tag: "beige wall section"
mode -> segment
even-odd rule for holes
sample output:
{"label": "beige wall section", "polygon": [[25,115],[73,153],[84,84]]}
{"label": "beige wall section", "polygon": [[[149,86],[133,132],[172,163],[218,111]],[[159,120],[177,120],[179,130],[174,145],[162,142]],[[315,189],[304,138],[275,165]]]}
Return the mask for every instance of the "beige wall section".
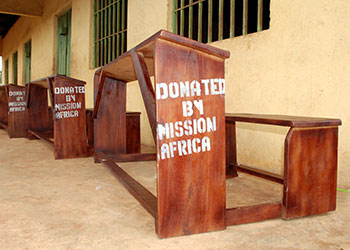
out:
{"label": "beige wall section", "polygon": [[[127,39],[128,49],[130,49],[160,30],[167,28],[168,14],[168,1],[164,0],[155,0],[151,1],[147,0],[128,0],[128,35]],[[142,114],[141,119],[141,129],[142,143],[149,145],[154,145],[154,141],[152,136],[149,123],[139,87],[138,82],[133,82],[128,84],[127,93],[127,111],[141,111]]]}
{"label": "beige wall section", "polygon": [[[214,46],[230,50],[231,56],[226,65],[226,112],[242,112],[282,114],[341,118],[343,123],[339,133],[339,165],[338,180],[340,185],[350,186],[350,109],[350,72],[348,66],[350,62],[350,6],[347,0],[304,0],[285,1],[271,0],[271,18],[270,29],[262,32],[213,43]],[[240,162],[262,167],[277,172],[282,172],[284,137],[287,130],[283,128],[269,126],[247,125],[240,123],[238,131],[238,149]]]}

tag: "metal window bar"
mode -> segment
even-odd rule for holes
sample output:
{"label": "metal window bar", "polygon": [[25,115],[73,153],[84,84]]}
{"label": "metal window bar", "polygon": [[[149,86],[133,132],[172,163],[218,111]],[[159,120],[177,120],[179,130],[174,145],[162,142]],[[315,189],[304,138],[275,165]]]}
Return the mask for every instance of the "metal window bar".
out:
{"label": "metal window bar", "polygon": [[[184,36],[185,26],[185,9],[189,10],[188,14],[189,26],[188,38],[192,38],[195,31],[198,35],[197,40],[202,42],[203,38],[203,20],[207,19],[208,23],[207,41],[209,43],[213,41],[213,30],[218,30],[218,40],[223,40],[224,36],[235,37],[236,15],[236,0],[189,0],[185,6],[185,0],[174,0],[173,11],[173,31],[178,34]],[[243,5],[242,14],[242,34],[244,35],[248,34],[248,4],[249,0],[242,0]],[[263,27],[263,15],[264,11],[263,6],[263,0],[257,0],[257,31],[262,31]],[[195,5],[198,5],[198,30],[194,31],[193,9]],[[214,23],[213,18],[214,4],[218,11],[219,18],[218,23]],[[208,5],[208,16],[204,16],[203,5],[206,1]],[[224,20],[230,22],[227,27],[230,30],[224,31]],[[229,7],[231,11],[225,12],[223,9]],[[224,18],[225,13],[229,13],[230,16]],[[226,35],[223,34],[227,31]]]}
{"label": "metal window bar", "polygon": [[127,27],[127,0],[95,0],[94,11],[94,23],[95,27],[94,32],[94,61],[95,67],[103,66],[113,60],[120,55],[126,51]]}

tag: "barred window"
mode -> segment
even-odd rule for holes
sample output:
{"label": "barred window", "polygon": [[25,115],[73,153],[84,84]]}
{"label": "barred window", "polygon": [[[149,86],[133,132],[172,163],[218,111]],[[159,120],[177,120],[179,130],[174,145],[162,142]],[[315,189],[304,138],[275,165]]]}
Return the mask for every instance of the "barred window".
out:
{"label": "barred window", "polygon": [[126,51],[127,47],[127,10],[128,0],[95,0],[94,13],[94,56],[94,61],[95,67],[99,67],[104,65],[113,60]]}
{"label": "barred window", "polygon": [[180,35],[202,42],[207,43],[225,39],[269,29],[270,17],[270,0],[174,0],[173,23],[173,32]]}

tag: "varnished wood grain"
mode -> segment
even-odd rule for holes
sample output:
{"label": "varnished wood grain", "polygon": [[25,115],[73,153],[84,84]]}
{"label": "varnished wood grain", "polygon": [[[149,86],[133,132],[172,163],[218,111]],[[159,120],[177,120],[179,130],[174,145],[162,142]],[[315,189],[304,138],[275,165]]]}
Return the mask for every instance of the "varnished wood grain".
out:
{"label": "varnished wood grain", "polygon": [[[156,101],[157,124],[163,124],[169,122],[198,119],[202,117],[216,117],[217,131],[200,135],[191,135],[173,139],[163,139],[157,138],[157,153],[161,153],[162,144],[180,140],[208,137],[211,144],[211,151],[191,154],[164,159],[157,158],[157,169],[158,209],[157,234],[161,238],[226,229],[225,167],[225,132],[224,95],[205,95],[203,89],[203,95],[176,99],[170,98]],[[184,46],[159,38],[155,43],[155,82],[168,84],[174,82],[224,78],[224,59],[212,56],[200,51],[195,50],[191,47]],[[203,116],[196,110],[191,117],[183,118],[182,100],[203,100],[204,110]]]}
{"label": "varnished wood grain", "polygon": [[230,178],[237,177],[238,175],[236,166],[238,165],[237,160],[236,139],[236,131],[235,122],[231,122],[231,123],[226,122],[225,125],[226,141],[226,178]]}
{"label": "varnished wood grain", "polygon": [[226,113],[226,122],[243,122],[263,124],[277,125],[281,126],[298,127],[311,127],[332,126],[336,126],[341,125],[341,120],[337,119],[324,118],[308,117],[293,116],[281,115],[270,115],[260,114],[238,113]]}
{"label": "varnished wood grain", "polygon": [[[11,109],[12,107],[9,106],[8,111],[8,133],[10,138],[23,138],[28,136],[28,115],[26,105],[26,88],[23,86],[19,86],[10,84],[6,86],[8,95],[8,103],[16,104],[14,107],[19,107],[24,110],[19,111]],[[9,92],[16,93],[22,93],[22,95],[10,95]]]}
{"label": "varnished wood grain", "polygon": [[4,128],[6,127],[7,130],[8,120],[8,103],[6,90],[6,86],[5,85],[1,85],[3,86],[0,86],[0,121],[2,125],[1,127]]}
{"label": "varnished wood grain", "polygon": [[[54,117],[54,147],[55,145],[54,154],[56,159],[86,157],[88,156],[87,145],[86,122],[85,99],[85,93],[74,93],[75,98],[74,102],[81,104],[81,108],[77,109],[78,117],[60,118]],[[55,77],[52,82],[52,88],[68,87],[75,87],[79,86],[84,87],[85,83],[83,84],[73,84],[68,78]],[[61,104],[70,103],[65,99],[69,94],[54,94],[53,98],[54,104]],[[48,92],[54,93],[54,90],[50,87]],[[55,115],[58,111],[55,107],[54,111]]]}
{"label": "varnished wood grain", "polygon": [[287,135],[285,142],[284,194],[282,214],[284,219],[288,219],[317,214],[335,210],[336,206],[337,163],[338,127],[330,127],[328,128],[296,129],[292,128]]}
{"label": "varnished wood grain", "polygon": [[279,202],[277,203],[261,204],[257,205],[227,209],[226,212],[226,222],[227,226],[231,225],[235,225],[249,223],[262,221],[270,219],[279,218],[281,215],[281,203]]}

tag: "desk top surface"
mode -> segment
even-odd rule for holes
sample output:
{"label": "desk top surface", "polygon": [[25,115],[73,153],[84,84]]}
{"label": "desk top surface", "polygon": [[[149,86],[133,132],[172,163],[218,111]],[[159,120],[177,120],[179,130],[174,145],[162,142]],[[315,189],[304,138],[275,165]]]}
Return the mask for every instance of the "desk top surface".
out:
{"label": "desk top surface", "polygon": [[236,122],[234,121],[241,122],[254,123],[274,125],[284,126],[297,127],[313,127],[332,126],[336,126],[341,125],[341,119],[323,118],[312,117],[292,116],[283,115],[261,114],[239,113],[225,113],[226,121],[230,122]]}
{"label": "desk top surface", "polygon": [[137,79],[133,66],[131,55],[131,53],[135,51],[143,54],[150,76],[154,76],[154,65],[153,61],[155,49],[155,40],[160,39],[165,40],[174,44],[174,46],[183,46],[209,54],[224,59],[230,57],[230,52],[228,51],[217,48],[210,45],[204,44],[194,40],[184,37],[175,34],[164,30],[161,30],[155,34],[138,45],[132,49],[126,52],[120,56],[95,72],[100,73],[102,70],[107,76],[127,82],[138,80]]}
{"label": "desk top surface", "polygon": [[74,85],[83,85],[87,84],[83,81],[66,76],[58,74],[54,75],[53,75],[42,78],[32,81],[26,84],[29,84],[43,87],[44,88],[48,88],[48,80],[50,79],[59,78],[67,80],[71,82],[73,86]]}

